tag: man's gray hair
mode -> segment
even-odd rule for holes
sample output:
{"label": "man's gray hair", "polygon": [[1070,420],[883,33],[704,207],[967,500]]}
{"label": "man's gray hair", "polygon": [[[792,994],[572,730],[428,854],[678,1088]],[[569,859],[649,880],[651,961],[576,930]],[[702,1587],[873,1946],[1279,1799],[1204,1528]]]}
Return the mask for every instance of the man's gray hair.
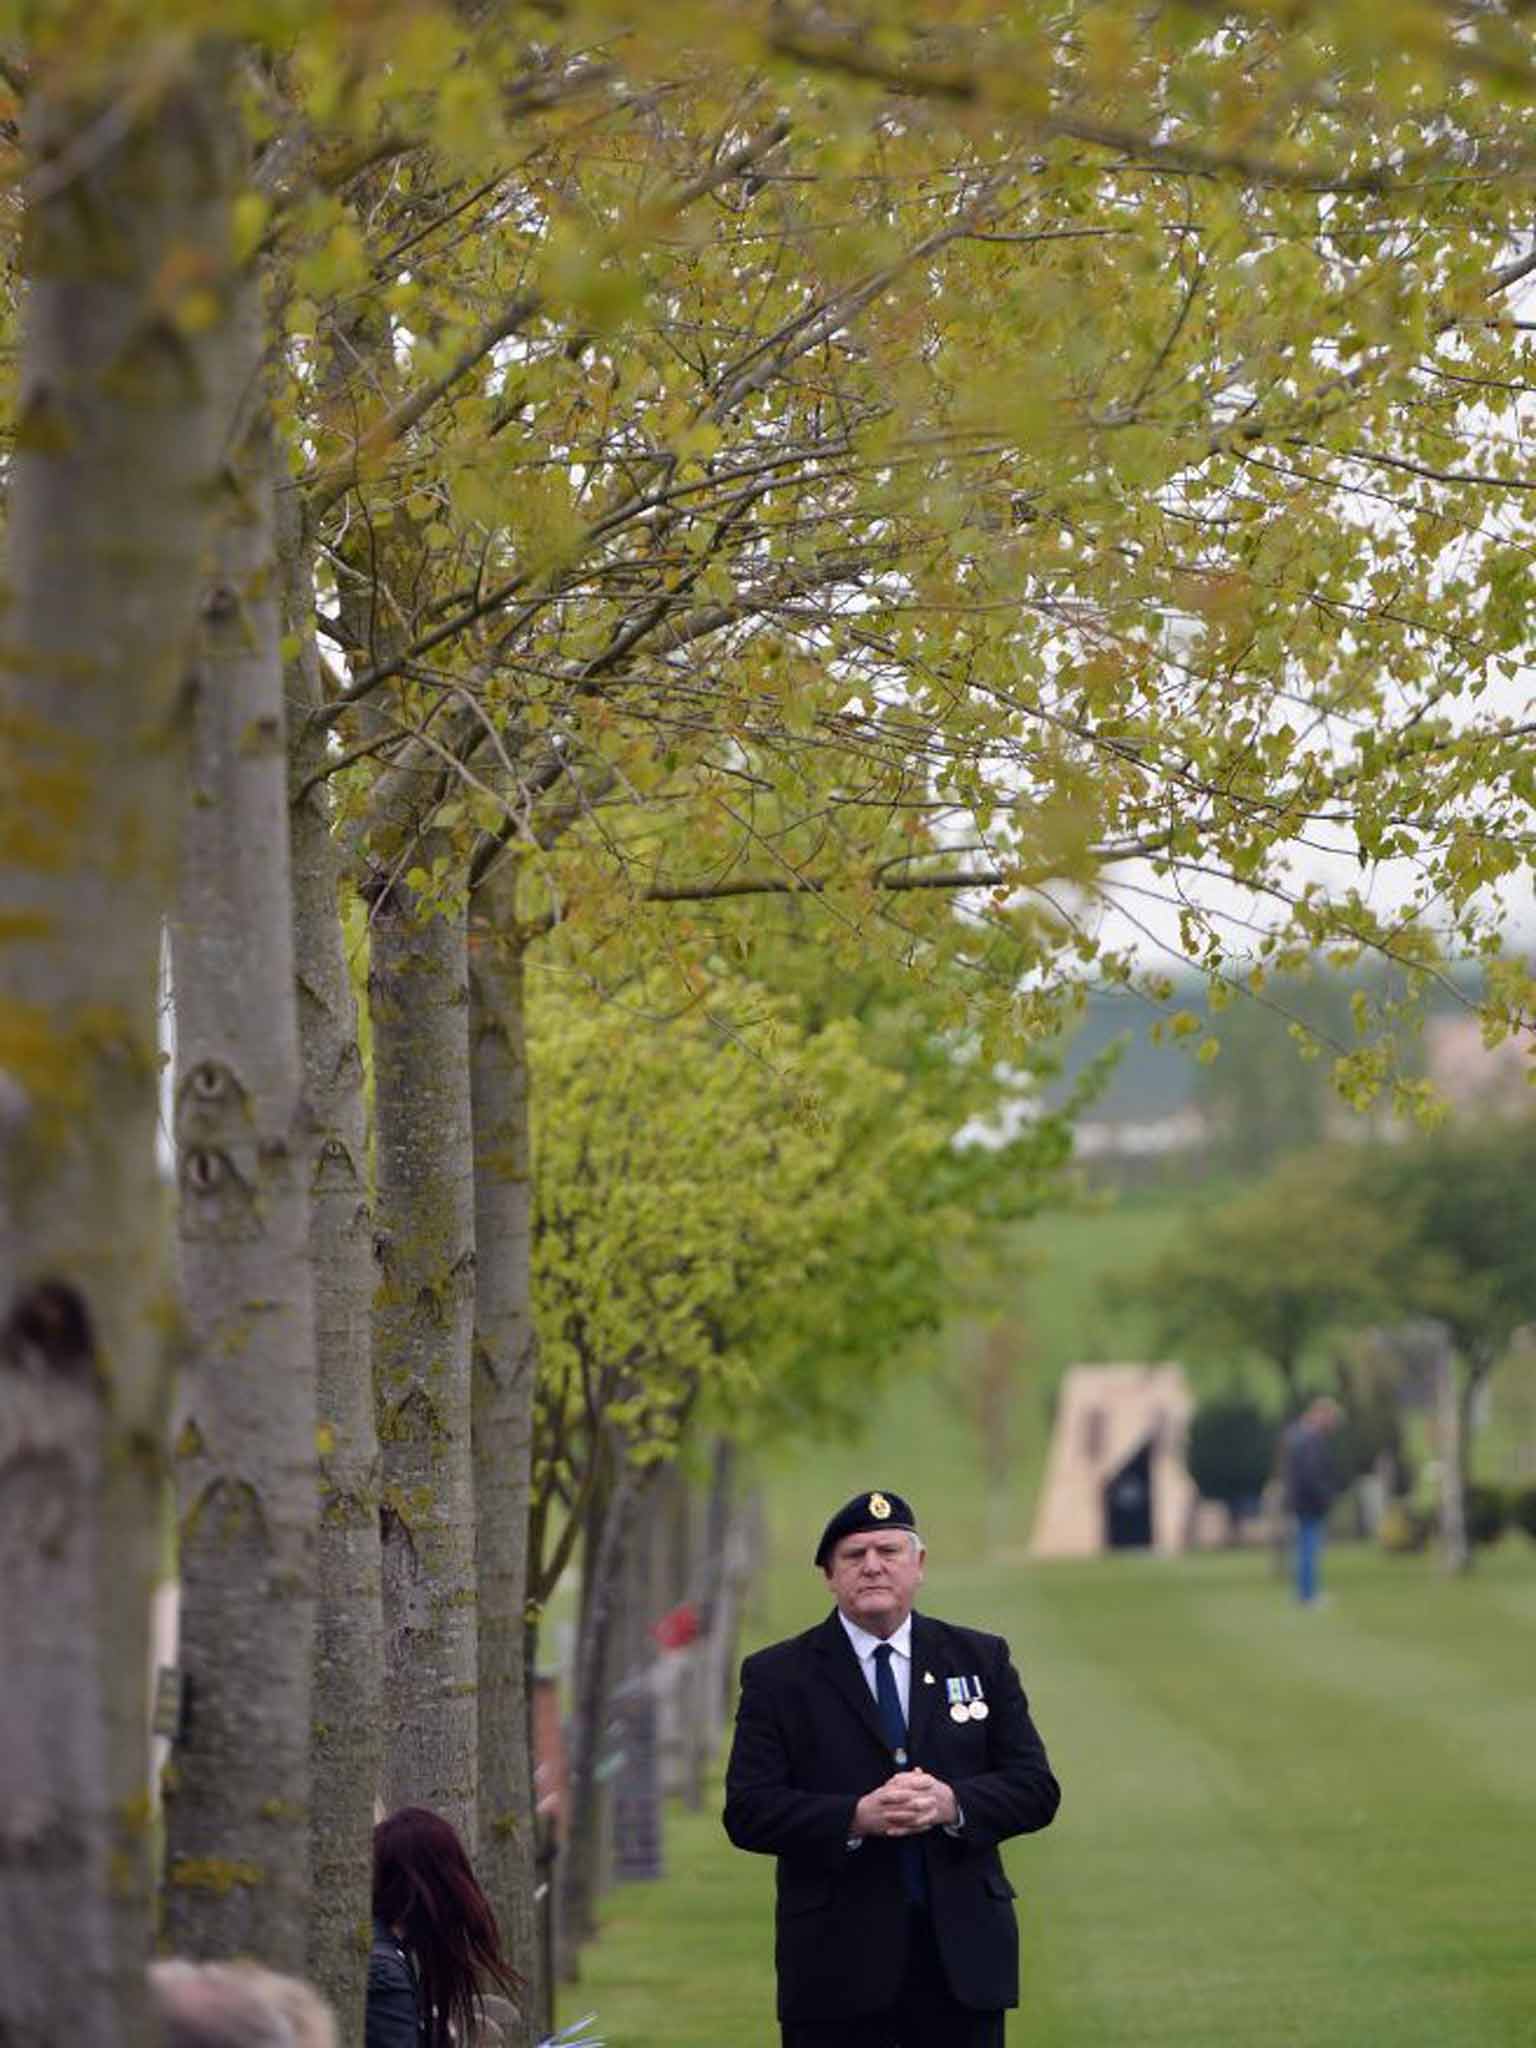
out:
{"label": "man's gray hair", "polygon": [[151,1992],[167,2048],[335,2048],[334,2019],[324,2000],[306,1983],[250,1963],[194,1963],[174,1959],[152,1964],[149,1973]]}

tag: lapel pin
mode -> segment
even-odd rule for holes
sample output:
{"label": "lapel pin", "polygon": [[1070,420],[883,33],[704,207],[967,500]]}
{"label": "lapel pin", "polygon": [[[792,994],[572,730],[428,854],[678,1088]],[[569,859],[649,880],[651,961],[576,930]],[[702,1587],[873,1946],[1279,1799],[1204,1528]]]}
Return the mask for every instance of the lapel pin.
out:
{"label": "lapel pin", "polygon": [[924,1683],[927,1685],[933,1685],[935,1681],[931,1671],[924,1671]]}

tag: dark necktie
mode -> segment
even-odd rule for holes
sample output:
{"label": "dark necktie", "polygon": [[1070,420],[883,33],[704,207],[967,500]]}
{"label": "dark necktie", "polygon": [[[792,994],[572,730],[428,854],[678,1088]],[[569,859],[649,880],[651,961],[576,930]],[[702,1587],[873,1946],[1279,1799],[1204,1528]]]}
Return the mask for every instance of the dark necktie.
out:
{"label": "dark necktie", "polygon": [[[892,1666],[894,1651],[888,1642],[877,1644],[873,1654],[876,1683],[876,1704],[882,1731],[900,1768],[907,1762],[907,1726]],[[923,1905],[927,1899],[926,1869],[920,1842],[916,1837],[899,1837],[895,1843],[904,1891],[912,1904]]]}

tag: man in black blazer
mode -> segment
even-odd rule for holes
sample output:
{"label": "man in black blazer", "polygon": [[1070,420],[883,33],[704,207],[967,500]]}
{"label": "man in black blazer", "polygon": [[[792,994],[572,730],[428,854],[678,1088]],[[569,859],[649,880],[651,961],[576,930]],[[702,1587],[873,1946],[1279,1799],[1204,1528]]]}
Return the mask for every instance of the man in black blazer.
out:
{"label": "man in black blazer", "polygon": [[817,1627],[747,1658],[726,1785],[725,1828],[735,1846],[777,1857],[776,1961],[783,2048],[1002,2048],[1005,2010],[1018,2001],[1017,1933],[1010,1885],[997,1854],[1000,1841],[1050,1824],[1061,1797],[1003,1639],[912,1612],[926,1557],[909,1504],[893,1492],[859,1494],[828,1521],[815,1555],[836,1600],[836,1611]]}

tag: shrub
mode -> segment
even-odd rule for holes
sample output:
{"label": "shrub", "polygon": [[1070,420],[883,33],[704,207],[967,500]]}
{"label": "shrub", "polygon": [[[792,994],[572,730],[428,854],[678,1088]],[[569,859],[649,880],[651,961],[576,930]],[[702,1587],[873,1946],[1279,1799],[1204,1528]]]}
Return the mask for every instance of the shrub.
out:
{"label": "shrub", "polygon": [[1406,1555],[1421,1552],[1426,1546],[1433,1531],[1433,1518],[1430,1513],[1405,1501],[1397,1500],[1388,1504],[1383,1511],[1377,1533],[1382,1548],[1392,1554]]}
{"label": "shrub", "polygon": [[1509,1516],[1508,1500],[1500,1487],[1484,1484],[1473,1484],[1468,1487],[1465,1504],[1465,1517],[1468,1540],[1475,1545],[1491,1545],[1503,1535]]}
{"label": "shrub", "polygon": [[1235,1524],[1261,1495],[1274,1466],[1276,1432],[1274,1424],[1253,1402],[1238,1394],[1202,1401],[1191,1420],[1187,1449],[1188,1470],[1202,1497],[1225,1504]]}
{"label": "shrub", "polygon": [[1536,1542],[1536,1485],[1530,1485],[1515,1493],[1509,1503],[1510,1519],[1526,1533],[1532,1540]]}

